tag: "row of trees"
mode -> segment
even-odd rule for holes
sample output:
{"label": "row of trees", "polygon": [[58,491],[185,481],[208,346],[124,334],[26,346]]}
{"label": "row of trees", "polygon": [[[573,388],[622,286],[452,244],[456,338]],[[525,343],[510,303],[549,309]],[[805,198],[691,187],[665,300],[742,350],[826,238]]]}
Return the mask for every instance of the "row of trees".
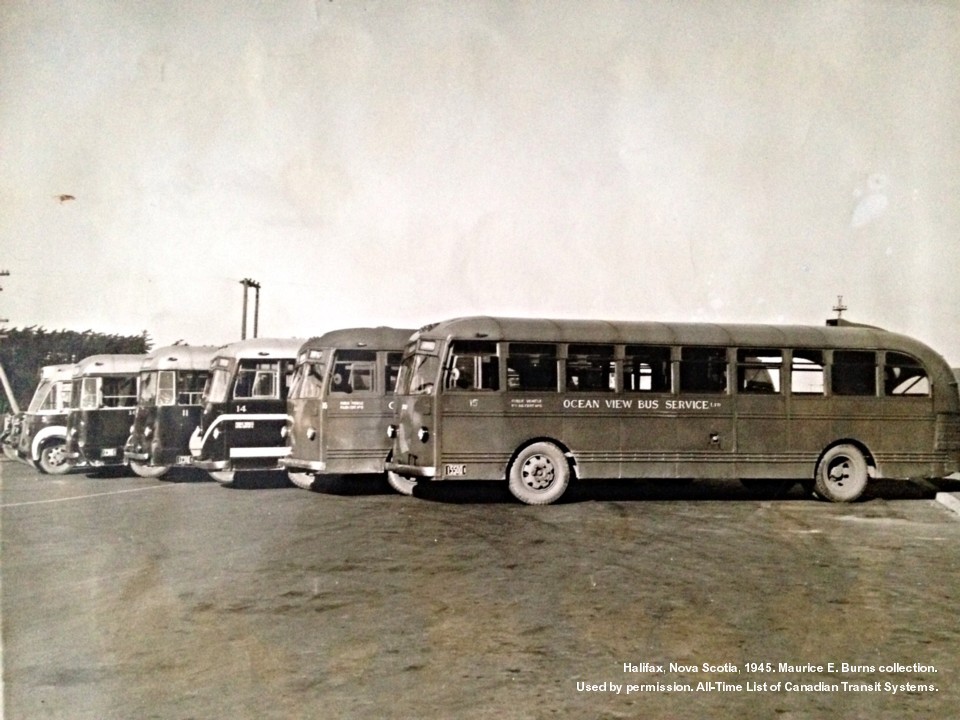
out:
{"label": "row of trees", "polygon": [[[21,329],[4,329],[4,337],[0,342],[0,361],[9,379],[13,394],[21,408],[26,407],[36,386],[41,368],[46,365],[71,363],[95,354],[139,354],[148,352],[154,344],[147,331],[135,336],[110,335],[87,330],[82,332],[63,330],[49,331],[41,327],[32,326]],[[10,408],[6,393],[0,393],[0,413],[7,413]]]}

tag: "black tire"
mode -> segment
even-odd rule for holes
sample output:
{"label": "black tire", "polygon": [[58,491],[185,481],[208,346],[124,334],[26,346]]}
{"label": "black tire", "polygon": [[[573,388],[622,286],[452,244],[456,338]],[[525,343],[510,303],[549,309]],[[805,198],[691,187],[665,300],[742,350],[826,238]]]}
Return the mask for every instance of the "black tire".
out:
{"label": "black tire", "polygon": [[70,471],[74,466],[73,461],[65,456],[66,443],[64,439],[56,439],[45,444],[41,449],[37,464],[38,468],[42,473],[52,475],[61,475]]}
{"label": "black tire", "polygon": [[570,478],[570,466],[563,452],[551,442],[536,442],[521,450],[510,467],[508,478],[510,492],[523,503],[533,505],[541,505],[553,503],[562,496],[568,486]]}
{"label": "black tire", "polygon": [[402,495],[411,496],[417,483],[415,480],[401,476],[396,473],[388,471],[387,474],[387,480],[389,485],[395,490]]}
{"label": "black tire", "polygon": [[312,474],[287,470],[287,476],[292,484],[299,488],[307,490],[312,490],[312,486],[315,478]]}
{"label": "black tire", "polygon": [[138,476],[144,478],[158,478],[164,476],[170,470],[170,466],[152,466],[136,461],[131,460],[129,464],[131,469]]}
{"label": "black tire", "polygon": [[867,462],[863,454],[856,446],[849,444],[841,444],[832,447],[826,451],[818,464],[815,474],[814,492],[821,498],[834,502],[851,502],[859,498],[865,489],[869,478]]}

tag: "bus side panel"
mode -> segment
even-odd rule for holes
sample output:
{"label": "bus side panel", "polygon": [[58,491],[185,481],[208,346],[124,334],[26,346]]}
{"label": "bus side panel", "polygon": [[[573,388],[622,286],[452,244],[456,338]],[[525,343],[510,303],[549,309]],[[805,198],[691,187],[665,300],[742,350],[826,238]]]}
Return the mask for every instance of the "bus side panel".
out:
{"label": "bus side panel", "polygon": [[568,393],[555,400],[557,408],[562,416],[560,438],[568,447],[576,460],[579,477],[603,479],[621,477],[622,442],[620,428],[625,408],[620,397],[610,394],[601,395],[590,393]]}
{"label": "bus side panel", "polygon": [[631,410],[623,415],[620,424],[620,433],[623,456],[621,471],[621,476],[625,478],[665,478],[674,477],[676,470],[677,418],[665,410],[665,403],[669,396],[661,396],[653,399],[648,398],[636,399],[631,404]]}
{"label": "bus side panel", "polygon": [[737,476],[741,478],[759,478],[763,479],[804,477],[801,462],[789,452],[789,423],[786,413],[786,398],[781,394],[742,394],[737,395],[736,436]]}
{"label": "bus side panel", "polygon": [[883,421],[880,427],[880,437],[873,449],[879,466],[879,475],[886,477],[932,477],[943,474],[945,458],[936,451],[936,419],[932,396],[896,396],[883,399]]}
{"label": "bus side panel", "polygon": [[677,425],[676,446],[677,457],[676,476],[682,478],[737,478],[735,446],[733,399],[726,395],[690,395],[678,396],[667,401],[667,408],[674,411]]}
{"label": "bus side panel", "polygon": [[[440,439],[437,478],[485,480],[500,480],[505,478],[507,464],[517,444],[529,436],[527,430],[533,425],[533,418],[525,417],[525,410],[517,409],[505,416],[510,403],[502,393],[444,393],[439,397],[443,429]],[[424,417],[425,424],[439,425],[440,419]]]}
{"label": "bus side panel", "polygon": [[327,463],[326,473],[383,473],[383,463],[391,445],[385,430],[391,416],[389,408],[392,399],[381,395],[335,394],[328,397],[323,419],[324,449]]}
{"label": "bus side panel", "polygon": [[836,440],[831,399],[822,395],[802,395],[794,394],[789,398],[790,410],[788,422],[787,447],[799,466],[800,473],[797,477],[812,478],[817,460],[822,452],[828,445]]}
{"label": "bus side panel", "polygon": [[[291,417],[291,425],[289,443],[292,449],[290,456],[305,462],[319,462],[324,459],[322,451],[327,430],[325,417],[321,418],[321,399],[312,397],[287,401],[288,413]],[[312,440],[307,437],[308,428],[313,428],[315,435]]]}

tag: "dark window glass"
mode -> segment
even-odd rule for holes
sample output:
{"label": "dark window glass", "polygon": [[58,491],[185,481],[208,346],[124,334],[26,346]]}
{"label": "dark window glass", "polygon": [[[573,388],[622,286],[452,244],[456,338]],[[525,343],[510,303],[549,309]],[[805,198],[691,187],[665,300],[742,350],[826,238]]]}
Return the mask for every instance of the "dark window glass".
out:
{"label": "dark window glass", "polygon": [[669,347],[647,346],[627,346],[624,361],[624,392],[671,392],[671,355]]}
{"label": "dark window glass", "polygon": [[833,358],[831,378],[831,388],[834,395],[845,396],[871,396],[876,395],[876,374],[875,353],[871,351],[851,351],[839,350],[833,352]]}
{"label": "dark window glass", "polygon": [[727,372],[726,347],[683,347],[681,351],[680,374],[680,393],[724,393],[727,388]]}
{"label": "dark window glass", "polygon": [[557,367],[557,348],[554,344],[534,343],[517,343],[510,345],[509,354],[507,359],[508,389],[522,391],[557,391],[558,372]]}
{"label": "dark window glass", "polygon": [[392,352],[387,354],[385,370],[386,392],[393,393],[396,387],[398,375],[402,360],[402,352]]}
{"label": "dark window glass", "polygon": [[615,377],[614,350],[613,346],[597,345],[581,345],[571,344],[568,348],[568,353],[566,365],[566,390],[573,392],[607,392],[615,390]]}

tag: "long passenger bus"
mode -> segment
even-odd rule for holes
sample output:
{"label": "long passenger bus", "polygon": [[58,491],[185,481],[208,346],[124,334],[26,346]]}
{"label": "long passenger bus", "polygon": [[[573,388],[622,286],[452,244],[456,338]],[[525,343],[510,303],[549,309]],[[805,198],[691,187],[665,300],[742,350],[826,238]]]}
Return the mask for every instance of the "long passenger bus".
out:
{"label": "long passenger bus", "polygon": [[[380,327],[336,330],[309,340],[301,347],[288,404],[287,442],[291,453],[281,460],[294,484],[309,490],[316,474],[382,473],[389,446],[386,430],[394,411],[393,394],[404,348],[414,330]],[[401,492],[410,492],[412,484],[390,474],[387,480]]]}
{"label": "long passenger bus", "polygon": [[470,317],[445,321],[415,333],[406,349],[397,390],[399,411],[389,430],[394,442],[387,469],[411,480],[505,479],[516,498],[528,504],[546,504],[561,498],[571,478],[726,478],[743,480],[748,487],[788,487],[798,481],[824,499],[842,502],[858,498],[871,478],[944,477],[960,467],[960,402],[956,379],[942,357],[921,342],[899,334],[842,320],[828,320],[826,327],[547,320]]}
{"label": "long passenger bus", "polygon": [[218,348],[214,346],[197,346],[173,345],[155,349],[143,360],[140,371],[139,398],[133,425],[124,450],[124,455],[132,470],[141,477],[162,477],[174,466],[188,466],[191,462],[189,442],[192,433],[199,423],[202,408],[201,399],[213,357]]}
{"label": "long passenger bus", "polygon": [[139,370],[145,354],[105,354],[87,357],[74,365],[70,409],[67,422],[67,441],[64,456],[75,462],[84,462],[95,468],[107,466],[122,466],[125,462],[123,450],[137,407]]}
{"label": "long passenger bus", "polygon": [[219,348],[210,364],[210,375],[204,392],[203,407],[199,425],[191,437],[189,445],[194,466],[207,471],[217,481],[226,484],[233,482],[235,471],[283,469],[278,460],[289,452],[283,433],[286,423],[286,404],[295,361],[304,339],[277,339],[259,338],[239,341]]}
{"label": "long passenger bus", "polygon": [[40,380],[28,408],[16,418],[11,438],[16,437],[16,456],[46,474],[63,474],[72,469],[74,464],[65,454],[67,431],[67,418],[69,411],[74,364],[60,364],[41,367]]}

